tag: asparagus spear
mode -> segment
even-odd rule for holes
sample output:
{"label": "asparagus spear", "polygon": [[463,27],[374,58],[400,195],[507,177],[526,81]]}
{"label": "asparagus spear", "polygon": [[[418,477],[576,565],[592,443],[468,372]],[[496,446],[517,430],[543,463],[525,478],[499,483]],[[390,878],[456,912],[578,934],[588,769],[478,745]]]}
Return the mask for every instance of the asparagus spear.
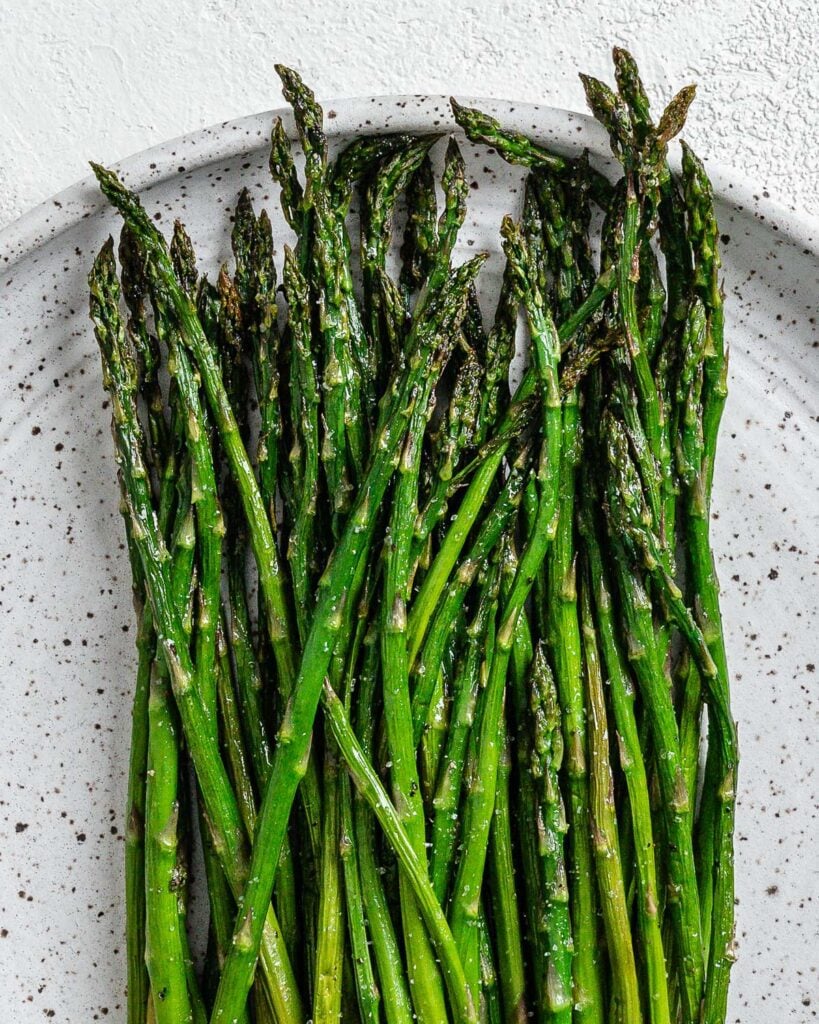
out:
{"label": "asparagus spear", "polygon": [[446,645],[471,585],[484,562],[488,558],[510,524],[520,503],[523,489],[529,478],[530,448],[524,445],[513,464],[503,489],[483,521],[472,546],[460,565],[437,610],[414,672],[415,684],[412,696],[412,718],[414,743],[418,744],[427,717],[435,683],[435,673],[443,657]]}
{"label": "asparagus spear", "polygon": [[695,286],[708,311],[706,352],[703,367],[702,427],[703,445],[702,468],[686,492],[686,534],[694,594],[701,628],[717,671],[712,687],[709,711],[709,739],[717,751],[709,781],[716,776],[715,842],[713,914],[708,941],[708,969],[703,1020],[711,1024],[725,1019],[729,973],[735,957],[733,944],[734,886],[733,846],[737,762],[738,758],[736,733],[729,702],[729,681],[719,602],[719,590],[709,538],[709,515],[718,429],[726,397],[727,357],[723,339],[724,319],[719,273],[718,230],[714,214],[712,189],[700,162],[688,147],[683,148],[684,188],[695,255]]}
{"label": "asparagus spear", "polygon": [[[412,1007],[401,953],[390,916],[383,884],[382,873],[376,857],[373,813],[358,790],[354,809],[354,823],[356,839],[359,847],[363,896],[376,963],[387,1024],[409,1024],[413,1019]],[[359,680],[357,733],[363,754],[371,762],[374,730],[374,696],[380,647],[376,640],[375,631],[370,629],[365,639],[363,661]]]}
{"label": "asparagus spear", "polygon": [[339,216],[344,216],[348,211],[356,183],[368,177],[376,167],[399,150],[406,149],[417,141],[415,136],[402,133],[357,136],[338,155],[331,166],[329,183],[334,208]]}
{"label": "asparagus spear", "polygon": [[464,971],[453,936],[433,891],[425,868],[414,851],[413,844],[402,823],[395,807],[381,784],[375,771],[363,753],[339,697],[325,683],[324,690],[324,706],[332,730],[354,782],[367,800],[387,835],[410,882],[444,971],[453,1013],[456,1021],[466,1024],[477,1024],[476,1006],[466,982]]}
{"label": "asparagus spear", "polygon": [[386,273],[386,259],[391,237],[394,208],[399,195],[407,188],[415,173],[427,157],[428,152],[436,136],[414,138],[409,145],[397,151],[378,168],[365,189],[363,197],[362,221],[361,260],[365,295],[368,300],[369,328],[372,339],[380,339],[384,333],[393,330],[404,314],[403,302],[397,309],[391,310],[386,303],[380,283],[382,274]]}
{"label": "asparagus spear", "polygon": [[[278,407],[276,369],[269,366],[277,344],[270,336],[275,333],[275,301],[270,300],[271,282],[276,280],[271,262],[272,246],[269,224],[264,214],[255,220],[249,201],[240,199],[232,239],[237,256],[236,284],[231,280],[223,266],[215,289],[202,282],[196,303],[204,329],[221,358],[221,368],[227,396],[237,412],[237,423],[244,443],[249,433],[245,410],[247,403],[247,376],[243,358],[249,350],[260,401],[260,437],[257,460],[261,494],[272,513],[276,490],[277,430],[268,424]],[[264,698],[272,705],[272,688],[264,689],[252,641],[246,590],[247,531],[242,519],[240,498],[226,467],[222,466],[222,497],[231,529],[226,547],[228,584],[225,604],[228,614],[221,641],[228,640],[233,661],[236,697],[245,722],[248,753],[241,756],[251,764],[253,780],[247,779],[248,792],[253,796],[253,782],[261,789],[268,774],[271,757],[265,717]],[[297,932],[294,868],[288,843],[283,850],[276,892],[276,906],[288,950],[293,959]],[[220,699],[224,700],[232,681],[227,659],[218,677],[223,681]],[[311,794],[307,784],[303,796],[309,807]],[[262,380],[266,380],[267,392],[261,392]],[[237,725],[237,741],[244,743]],[[234,708],[232,696],[228,707]],[[253,271],[247,266],[253,260]]]}
{"label": "asparagus spear", "polygon": [[[577,467],[580,454],[578,394],[574,388],[563,395],[556,534],[545,560],[546,584],[545,608],[541,609],[542,626],[552,660],[563,719],[568,787],[568,818],[570,829],[567,858],[573,902],[573,975],[577,1014],[581,1020],[598,1021],[602,1014],[602,990],[597,937],[597,895],[594,880],[586,728],[587,706],[582,681],[580,628],[577,607],[574,514]],[[570,211],[560,185],[543,176],[535,180],[535,189],[529,193],[532,207],[536,193],[543,210],[539,233],[530,230],[531,244],[544,249],[543,262],[551,271],[557,308],[567,316],[579,287],[570,219],[574,216],[585,217],[582,200]]]}
{"label": "asparagus spear", "polygon": [[170,692],[164,666],[156,665],[152,675],[149,702],[149,732],[146,804],[146,938],[145,955],[150,980],[154,1014],[157,1024],[184,1024],[193,1020],[188,990],[182,935],[184,925],[180,912],[177,874],[178,776],[178,741],[174,724]]}
{"label": "asparagus spear", "polygon": [[328,183],[327,143],[323,130],[323,110],[295,71],[279,64],[275,68],[281,80],[285,97],[291,104],[305,157],[306,184],[303,199],[313,216],[313,244],[310,250],[312,283],[319,298],[321,331],[324,342],[322,381],[325,392],[324,406],[325,428],[322,450],[331,502],[336,512],[344,514],[349,506],[351,484],[347,473],[354,467],[360,476],[365,456],[365,411],[372,406],[375,369],[353,290],[342,221],[333,210]]}
{"label": "asparagus spear", "polygon": [[[193,1019],[192,998],[186,966],[188,953],[183,910],[184,870],[180,865],[179,837],[180,769],[178,730],[169,687],[167,669],[158,650],[151,671],[148,707],[148,742],[145,799],[146,832],[145,885],[146,924],[144,953],[151,984],[154,1014],[158,1023]],[[187,504],[180,501],[177,511],[172,550],[172,579],[173,597],[187,624],[190,620],[189,610],[195,539],[194,525],[189,490]]]}
{"label": "asparagus spear", "polygon": [[132,707],[131,733],[128,780],[125,869],[127,983],[128,989],[127,1024],[144,1024],[149,996],[149,981],[144,959],[145,937],[145,785],[147,766],[149,722],[148,711],[150,676],[155,649],[155,640],[150,614],[145,608],[145,597],[138,557],[130,537],[130,527],[125,525],[129,536],[129,551],[134,579],[134,603],[138,621],[137,642],[138,662]]}
{"label": "asparagus spear", "polygon": [[536,519],[527,541],[516,576],[501,612],[477,740],[477,776],[481,781],[468,794],[464,811],[463,846],[454,888],[451,918],[454,932],[473,993],[477,991],[478,960],[476,927],[480,884],[485,862],[491,817],[494,805],[499,753],[499,724],[503,710],[505,682],[518,617],[529,594],[537,570],[554,536],[556,524],[558,471],[560,456],[560,420],[561,410],[557,368],[560,350],[559,337],[534,280],[532,253],[525,245],[519,229],[507,217],[503,226],[506,253],[515,268],[518,287],[526,309],[534,354],[534,362],[541,387],[541,426],[543,439],[537,475],[538,505]]}
{"label": "asparagus spear", "polygon": [[560,711],[554,679],[541,645],[535,652],[531,673],[531,707],[533,738],[530,771],[539,791],[536,815],[536,831],[543,889],[543,934],[548,962],[542,977],[538,974],[538,1002],[544,1012],[544,1019],[559,1024],[572,1021],[573,991],[572,969],[574,950],[569,905],[569,891],[564,849],[565,837],[568,828],[558,775],[563,760],[564,744],[560,721]]}
{"label": "asparagus spear", "polygon": [[656,844],[653,830],[648,783],[634,707],[635,699],[634,690],[616,634],[611,597],[592,509],[593,490],[590,471],[584,471],[583,499],[580,510],[580,527],[593,582],[595,615],[600,646],[608,677],[620,766],[625,777],[631,815],[636,862],[637,910],[643,959],[645,963],[648,1015],[653,1024],[667,1024],[670,1020],[665,958],[659,924],[657,882],[654,850]]}
{"label": "asparagus spear", "polygon": [[[450,102],[456,122],[471,140],[482,142],[496,149],[503,159],[510,163],[559,171],[565,170],[567,159],[536,143],[524,134],[506,129],[494,118],[476,109],[463,106],[451,97]],[[606,205],[610,195],[610,186],[604,176],[595,172],[592,181],[596,200],[602,205]]]}
{"label": "asparagus spear", "polygon": [[407,196],[408,216],[401,248],[402,268],[400,274],[400,283],[407,293],[418,290],[428,277],[438,242],[437,220],[438,214],[433,171],[430,156],[426,154],[412,175],[407,186]]}
{"label": "asparagus spear", "polygon": [[[423,437],[431,410],[430,401],[432,385],[441,370],[433,364],[432,371],[418,390],[405,444],[399,460],[388,528],[389,542],[385,552],[384,573],[382,648],[384,714],[391,767],[390,774],[393,798],[420,863],[426,862],[423,808],[413,737],[406,638],[406,608],[411,582],[411,542],[416,510]],[[445,1017],[443,990],[417,909],[404,874],[400,877],[402,918],[413,1001],[419,1020],[430,1024]]]}
{"label": "asparagus spear", "polygon": [[620,854],[612,774],[607,741],[607,714],[605,705],[602,674],[596,634],[591,615],[590,582],[585,578],[581,590],[581,618],[588,714],[588,737],[590,772],[590,818],[601,908],[612,972],[612,1002],[615,1017],[637,1024],[642,1020],[634,955]]}
{"label": "asparagus spear", "polygon": [[491,658],[494,640],[493,624],[497,609],[499,579],[497,569],[490,567],[482,582],[475,617],[467,628],[466,649],[456,671],[453,686],[454,693],[450,724],[439,780],[433,802],[434,810],[430,864],[430,875],[436,895],[443,905],[449,889],[458,830],[458,809],[461,799],[467,746],[475,718],[475,710],[479,689],[485,678]]}
{"label": "asparagus spear", "polygon": [[490,835],[489,858],[490,888],[494,927],[497,938],[497,958],[500,965],[499,984],[505,1024],[522,1024],[529,1019],[525,982],[525,969],[520,924],[520,912],[515,873],[511,807],[511,746],[507,728],[504,722],[504,740],[499,763],[495,806]]}
{"label": "asparagus spear", "polygon": [[498,971],[495,965],[488,925],[485,912],[481,911],[478,924],[479,935],[478,939],[479,947],[481,982],[481,1017],[489,1024],[502,1024],[502,1014],[499,996]]}
{"label": "asparagus spear", "polygon": [[332,743],[326,743],[323,779],[324,811],[322,826],[323,835],[318,922],[318,938],[316,954],[316,975],[312,1017],[316,1024],[331,1024],[340,1020],[342,987],[341,982],[342,953],[344,940],[342,909],[340,849],[341,835],[338,755]]}

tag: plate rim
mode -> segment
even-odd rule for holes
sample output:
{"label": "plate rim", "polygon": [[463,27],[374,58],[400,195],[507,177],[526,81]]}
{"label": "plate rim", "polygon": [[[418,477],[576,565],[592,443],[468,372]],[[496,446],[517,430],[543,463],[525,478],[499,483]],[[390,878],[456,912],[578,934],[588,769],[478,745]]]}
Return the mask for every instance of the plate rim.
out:
{"label": "plate rim", "polygon": [[[138,151],[110,164],[138,194],[179,174],[178,148],[187,147],[185,166],[186,174],[222,159],[230,159],[249,151],[248,139],[254,127],[259,138],[267,135],[274,120],[280,116],[290,137],[295,135],[291,108],[279,107],[220,122],[183,134]],[[7,270],[81,221],[109,208],[92,175],[87,175],[39,203],[0,230],[0,264]],[[417,104],[440,105],[438,129],[449,130],[457,128],[445,94],[381,94],[322,100],[328,138],[358,130],[362,121],[368,121],[374,131],[417,131],[430,127],[428,112],[422,116]],[[719,161],[705,160],[705,166],[713,185],[715,196],[738,213],[749,215],[792,243],[819,254],[819,218],[786,205],[773,195],[769,188],[753,181],[731,166]],[[531,118],[543,121],[537,136],[545,134],[548,129],[574,122],[581,126],[583,143],[599,156],[610,158],[605,131],[589,114],[567,108],[501,98],[456,97],[462,104],[483,108],[519,130],[531,132]],[[672,151],[670,163],[674,171],[679,170],[679,152]],[[388,105],[389,117],[381,113]]]}

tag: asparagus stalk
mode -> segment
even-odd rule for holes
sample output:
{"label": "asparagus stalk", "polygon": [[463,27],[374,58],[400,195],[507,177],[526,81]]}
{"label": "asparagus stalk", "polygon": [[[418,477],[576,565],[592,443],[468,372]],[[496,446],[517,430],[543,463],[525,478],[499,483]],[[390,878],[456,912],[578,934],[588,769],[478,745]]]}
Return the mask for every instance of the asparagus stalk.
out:
{"label": "asparagus stalk", "polygon": [[313,1008],[314,1024],[331,1024],[340,1020],[341,1006],[341,970],[344,935],[344,923],[342,915],[341,870],[339,851],[341,838],[340,831],[340,808],[338,755],[330,743],[325,747],[324,782],[323,848],[318,921],[318,943],[316,955],[316,975]]}
{"label": "asparagus stalk", "polygon": [[412,175],[407,186],[408,217],[400,253],[402,261],[400,284],[407,293],[417,291],[428,277],[438,242],[437,222],[438,214],[433,171],[430,156],[426,154]]}
{"label": "asparagus stalk", "polygon": [[135,610],[138,618],[137,640],[138,662],[132,707],[130,747],[126,812],[125,895],[126,902],[127,1024],[145,1024],[149,992],[149,980],[144,960],[145,940],[145,792],[148,750],[149,722],[148,711],[151,671],[156,645],[150,613],[145,606],[145,594],[138,554],[130,537],[130,526],[125,521],[134,582],[133,593]]}
{"label": "asparagus stalk", "polygon": [[580,511],[580,524],[594,592],[594,605],[599,642],[608,678],[620,766],[624,775],[628,794],[636,863],[637,913],[645,971],[649,1020],[654,1024],[667,1024],[670,1020],[665,958],[659,924],[657,875],[655,863],[655,842],[646,770],[634,708],[635,698],[634,690],[616,634],[610,591],[592,511],[593,486],[587,470],[584,474],[583,500]]}
{"label": "asparagus stalk", "polygon": [[497,958],[500,965],[499,983],[504,1024],[522,1024],[529,1019],[526,991],[524,957],[521,937],[519,900],[515,878],[516,872],[514,858],[510,789],[511,767],[510,741],[504,721],[504,735],[498,770],[495,806],[490,835],[489,858],[489,872],[491,899],[497,947]]}
{"label": "asparagus stalk", "polygon": [[534,355],[534,363],[541,387],[541,426],[543,439],[537,475],[538,503],[536,518],[524,549],[518,570],[500,616],[477,740],[477,777],[480,781],[468,794],[464,810],[463,845],[455,883],[451,915],[453,929],[473,993],[477,991],[478,952],[476,931],[480,885],[485,863],[491,818],[494,806],[499,754],[499,725],[504,706],[505,682],[518,617],[528,596],[538,568],[555,534],[556,525],[561,405],[558,380],[559,338],[534,278],[532,253],[525,245],[519,229],[507,217],[503,226],[506,254],[516,270],[518,287],[526,309]]}
{"label": "asparagus stalk", "polygon": [[430,865],[430,877],[438,900],[443,904],[449,889],[458,829],[458,812],[464,780],[464,767],[468,743],[475,720],[475,710],[480,686],[485,683],[486,672],[491,661],[494,639],[493,625],[497,609],[499,579],[497,569],[490,568],[480,586],[480,594],[475,618],[467,627],[466,650],[455,674],[453,701],[450,726],[443,758],[443,764],[433,802],[434,811]]}
{"label": "asparagus stalk", "polygon": [[715,853],[713,914],[708,946],[708,969],[703,1020],[711,1024],[725,1019],[729,973],[735,957],[733,943],[734,887],[733,838],[738,753],[736,733],[729,702],[729,681],[719,602],[719,589],[709,537],[709,516],[718,429],[726,397],[727,357],[723,339],[724,319],[719,273],[718,230],[714,214],[712,190],[700,162],[688,147],[683,147],[684,179],[689,221],[695,252],[695,285],[708,311],[707,341],[703,369],[703,408],[702,419],[703,457],[701,471],[686,492],[686,532],[695,603],[703,633],[717,672],[711,687],[709,714],[709,740],[716,746],[715,769],[716,776]]}
{"label": "asparagus stalk", "polygon": [[482,910],[479,917],[478,931],[481,981],[481,1016],[490,1024],[502,1024],[502,1013],[499,995],[498,972],[495,964],[487,920],[485,912]]}
{"label": "asparagus stalk", "polygon": [[704,966],[699,904],[691,840],[691,805],[682,771],[677,724],[664,672],[659,660],[651,613],[651,605],[644,584],[631,566],[623,546],[623,516],[638,489],[633,465],[628,457],[624,429],[610,415],[601,431],[607,440],[609,464],[621,477],[620,484],[610,483],[607,509],[610,514],[611,547],[620,593],[629,656],[644,698],[646,711],[657,752],[656,764],[664,808],[664,821],[668,834],[669,903],[676,941],[681,952],[680,974],[685,1020],[695,1020],[702,994]]}
{"label": "asparagus stalk", "polygon": [[[503,159],[510,163],[535,168],[542,168],[559,172],[566,169],[567,159],[550,151],[523,134],[506,129],[494,118],[476,109],[463,106],[451,97],[450,102],[456,122],[471,140],[481,142],[496,149]],[[603,175],[594,172],[592,180],[596,200],[603,206],[607,205],[610,194],[610,185]]]}
{"label": "asparagus stalk", "polygon": [[[150,979],[154,1013],[157,1024],[194,1021],[186,968],[187,945],[182,904],[184,882],[179,863],[180,766],[178,728],[170,692],[168,670],[157,650],[158,657],[152,665],[148,706],[149,730],[145,801],[146,841],[145,867],[146,907],[145,959]],[[193,564],[195,537],[192,509],[180,503],[173,540],[171,578],[172,598],[183,615],[187,616]]]}
{"label": "asparagus stalk", "polygon": [[590,774],[590,818],[601,908],[612,971],[612,1002],[615,1017],[637,1024],[642,1021],[635,961],[620,854],[611,765],[608,749],[607,714],[604,697],[602,672],[596,634],[591,615],[590,583],[585,579],[581,591],[581,617],[588,714],[588,735]]}
{"label": "asparagus stalk", "polygon": [[[381,869],[376,857],[373,813],[357,789],[354,807],[354,827],[360,854],[361,876],[364,903],[370,930],[387,1024],[409,1024],[413,1019],[412,1006],[400,949],[393,926],[385,893]],[[371,762],[372,754],[375,710],[374,697],[380,646],[376,641],[374,630],[370,630],[364,642],[364,654],[359,682],[358,705],[358,735],[363,755]]]}
{"label": "asparagus stalk", "polygon": [[180,344],[190,351],[200,375],[210,408],[241,497],[266,602],[267,629],[276,660],[281,687],[285,695],[291,691],[295,670],[287,596],[275,542],[250,461],[242,443],[237,421],[228,401],[216,356],[202,328],[190,299],[177,282],[163,239],[135,196],[126,189],[113,173],[97,165],[92,165],[104,193],[116,207],[144,248],[147,266],[158,307],[176,322]]}
{"label": "asparagus stalk", "polygon": [[335,738],[353,780],[377,817],[399,859],[420,908],[432,942],[440,958],[449,993],[452,1011],[456,1021],[468,1024],[477,1024],[476,1005],[467,986],[463,968],[453,936],[431,886],[426,869],[414,851],[412,840],[407,833],[396,809],[383,787],[374,769],[364,754],[346,715],[342,702],[326,683],[323,694],[325,711]]}
{"label": "asparagus stalk", "polygon": [[184,1024],[193,1020],[189,997],[182,938],[183,920],[180,914],[177,873],[178,775],[178,741],[174,724],[169,687],[163,668],[157,665],[152,675],[149,708],[148,780],[146,790],[146,937],[145,956],[150,979],[154,1016],[157,1024]]}
{"label": "asparagus stalk", "polygon": [[325,394],[324,402],[325,434],[322,446],[328,489],[333,508],[338,513],[344,513],[349,508],[351,483],[348,474],[352,467],[361,474],[365,456],[365,434],[364,413],[373,403],[374,369],[371,352],[354,295],[342,220],[333,211],[328,182],[327,144],[323,129],[323,111],[296,72],[282,65],[276,65],[285,97],[292,105],[305,159],[305,188],[303,200],[313,216],[312,282],[319,299],[321,332],[324,343],[322,378]]}
{"label": "asparagus stalk", "polygon": [[[331,166],[329,184],[334,208],[339,216],[343,217],[348,212],[354,188],[357,183],[367,179],[377,167],[399,150],[403,150],[413,145],[417,140],[415,136],[402,133],[357,136],[338,155]],[[433,136],[429,144],[431,145],[438,136]]]}
{"label": "asparagus stalk", "polygon": [[540,792],[536,807],[536,821],[543,895],[542,925],[544,944],[547,954],[545,971],[538,975],[538,1002],[545,1020],[559,1024],[571,1021],[573,1009],[573,989],[572,970],[574,951],[569,905],[569,891],[564,849],[566,832],[568,828],[558,775],[563,761],[564,745],[560,721],[560,709],[554,680],[543,649],[540,645],[535,653],[531,671],[531,705],[533,737],[530,772]]}
{"label": "asparagus stalk", "polygon": [[381,274],[386,274],[387,253],[391,238],[394,209],[399,195],[403,193],[424,161],[432,144],[436,141],[435,135],[413,139],[409,145],[397,151],[380,166],[368,184],[363,196],[361,258],[365,294],[369,299],[369,328],[372,338],[380,339],[386,331],[392,331],[404,314],[403,301],[397,309],[390,310],[380,286]]}
{"label": "asparagus stalk", "polygon": [[437,668],[440,664],[454,624],[457,620],[469,589],[485,561],[496,547],[513,518],[520,503],[523,489],[529,478],[530,451],[528,446],[522,449],[512,466],[504,487],[490,511],[481,524],[474,542],[467,555],[462,561],[437,610],[415,669],[415,685],[412,696],[412,717],[414,743],[419,744],[434,690]]}
{"label": "asparagus stalk", "polygon": [[[400,457],[388,529],[390,540],[385,552],[383,605],[382,648],[384,714],[391,767],[390,774],[393,799],[420,863],[426,862],[426,841],[422,797],[413,740],[406,638],[406,608],[410,589],[412,528],[415,517],[423,435],[430,413],[430,390],[439,373],[434,366],[426,381],[419,389],[404,448]],[[420,913],[410,892],[408,880],[400,876],[402,918],[413,1002],[419,1019],[424,1024],[444,1019],[446,1014],[442,986],[421,920]]]}

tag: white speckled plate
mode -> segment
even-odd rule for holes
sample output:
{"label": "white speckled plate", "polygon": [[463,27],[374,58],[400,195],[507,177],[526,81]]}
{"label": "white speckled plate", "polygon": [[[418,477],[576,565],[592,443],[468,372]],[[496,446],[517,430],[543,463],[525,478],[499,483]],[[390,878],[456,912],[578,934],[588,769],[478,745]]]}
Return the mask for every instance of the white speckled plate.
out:
{"label": "white speckled plate", "polygon": [[[2,684],[0,730],[0,1018],[18,1022],[123,1020],[122,830],[134,651],[129,579],[98,357],[87,319],[86,274],[94,251],[120,223],[88,180],[68,190],[0,233],[0,537],[0,609]],[[819,229],[737,183],[735,175],[716,171],[731,351],[731,388],[717,466],[714,532],[743,755],[737,835],[738,963],[735,970],[729,1020],[742,1022],[807,1021],[816,1015],[817,885],[816,664],[819,447],[819,340],[815,320],[819,290]],[[162,227],[181,216],[209,270],[228,257],[228,212],[242,184],[274,213],[278,192],[268,177],[266,143],[273,115],[267,113],[208,129],[129,159],[120,168]],[[336,143],[358,130],[446,130],[452,124],[447,102],[438,96],[345,101],[328,107],[328,127]],[[480,146],[464,146],[474,188],[463,248],[492,250],[496,275],[500,215],[515,206],[520,176]],[[514,127],[532,132],[561,151],[587,146],[604,162],[607,142],[587,117],[529,105],[476,101]]]}

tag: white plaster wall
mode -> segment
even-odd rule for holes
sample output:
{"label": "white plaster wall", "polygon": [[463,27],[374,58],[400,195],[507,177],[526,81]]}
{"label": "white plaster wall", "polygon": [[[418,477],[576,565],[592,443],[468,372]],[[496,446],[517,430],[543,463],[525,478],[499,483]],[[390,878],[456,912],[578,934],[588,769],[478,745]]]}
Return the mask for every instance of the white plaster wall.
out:
{"label": "white plaster wall", "polygon": [[85,174],[88,157],[108,162],[205,125],[277,106],[282,101],[272,66],[278,60],[299,68],[321,97],[417,92],[498,96],[584,109],[578,69],[611,79],[609,48],[615,43],[632,49],[658,101],[689,80],[700,84],[687,136],[702,155],[732,165],[787,204],[819,215],[819,1],[809,0],[335,0],[0,0],[0,227]]}

